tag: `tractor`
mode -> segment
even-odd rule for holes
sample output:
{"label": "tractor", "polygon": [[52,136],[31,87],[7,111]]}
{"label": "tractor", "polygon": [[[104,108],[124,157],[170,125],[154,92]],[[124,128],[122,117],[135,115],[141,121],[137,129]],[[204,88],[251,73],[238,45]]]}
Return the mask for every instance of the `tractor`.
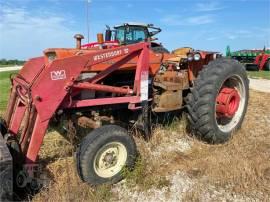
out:
{"label": "tractor", "polygon": [[261,70],[270,71],[270,53],[268,53],[264,51],[265,52],[263,52],[256,56],[256,57],[253,63],[251,64],[246,64],[246,69],[248,70],[257,71]]}
{"label": "tractor", "polygon": [[[90,185],[110,184],[118,182],[124,178],[122,172],[124,168],[133,169],[138,154],[132,132],[135,128],[148,141],[151,137],[151,128],[154,118],[162,114],[182,110],[187,114],[190,132],[201,140],[213,144],[219,144],[228,141],[234,132],[241,127],[247,108],[249,93],[248,80],[244,67],[237,61],[221,57],[220,53],[197,50],[188,47],[177,49],[171,53],[161,49],[161,44],[153,43],[152,36],[161,30],[149,32],[150,28],[156,29],[151,25],[143,25],[125,24],[120,26],[116,26],[114,30],[106,29],[105,40],[102,33],[97,35],[97,42],[88,44],[82,45],[83,35],[75,34],[76,48],[51,48],[44,50],[43,55],[29,60],[17,74],[11,75],[11,87],[9,100],[5,114],[0,123],[0,194],[1,200],[13,199],[13,189],[21,190],[27,187],[35,187],[38,169],[38,154],[48,127],[54,125],[60,126],[65,131],[61,134],[76,145],[76,161],[78,174],[82,180]],[[91,131],[81,139],[77,138],[81,135],[79,128],[87,128]],[[77,145],[74,139],[79,139]]]}

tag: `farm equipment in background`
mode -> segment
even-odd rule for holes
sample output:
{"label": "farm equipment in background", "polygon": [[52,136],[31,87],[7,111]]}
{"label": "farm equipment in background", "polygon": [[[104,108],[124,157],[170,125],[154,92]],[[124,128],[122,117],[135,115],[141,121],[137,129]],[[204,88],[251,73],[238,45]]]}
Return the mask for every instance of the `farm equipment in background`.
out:
{"label": "farm equipment in background", "polygon": [[[248,80],[243,66],[236,61],[222,57],[216,52],[196,51],[189,48],[179,49],[170,54],[165,51],[156,51],[152,46],[151,38],[129,44],[124,39],[123,44],[113,41],[104,40],[102,34],[98,34],[98,40],[96,44],[81,45],[82,35],[76,34],[76,48],[54,48],[46,49],[43,56],[30,59],[19,72],[11,77],[11,89],[10,96],[4,119],[0,122],[0,164],[0,193],[1,201],[12,198],[12,185],[22,190],[27,186],[34,187],[36,183],[38,154],[48,127],[50,124],[62,126],[65,130],[64,136],[73,142],[79,136],[77,128],[89,128],[93,130],[78,143],[76,154],[77,170],[81,179],[91,185],[97,185],[107,183],[115,183],[123,179],[122,171],[123,167],[132,168],[136,160],[137,152],[135,142],[127,130],[136,128],[148,140],[151,135],[151,120],[160,114],[182,109],[186,111],[190,126],[191,133],[195,135],[200,139],[209,143],[223,143],[231,137],[232,132],[240,128],[246,112],[248,100]],[[134,27],[124,26],[124,37],[128,34]],[[111,31],[106,30],[106,39],[110,39]],[[138,30],[133,29],[131,36],[136,36]]]}
{"label": "farm equipment in background", "polygon": [[246,64],[246,69],[249,70],[253,71],[257,71],[261,70],[270,71],[270,51],[269,53],[265,52],[264,52],[260,54],[256,56],[256,57],[253,63],[251,64]]}
{"label": "farm equipment in background", "polygon": [[230,48],[231,47],[227,46],[226,51],[226,57],[229,57],[237,60],[246,66],[246,70],[257,71],[261,70],[265,70],[269,71],[270,69],[270,64],[269,60],[270,50],[265,48],[260,50],[243,50],[232,52],[231,53]]}
{"label": "farm equipment in background", "polygon": [[252,50],[250,49],[235,51],[231,52],[230,47],[231,46],[227,46],[226,51],[226,57],[229,57],[238,61],[244,64],[249,63],[253,63],[256,57],[261,54],[261,53],[265,51],[262,49],[256,49]]}

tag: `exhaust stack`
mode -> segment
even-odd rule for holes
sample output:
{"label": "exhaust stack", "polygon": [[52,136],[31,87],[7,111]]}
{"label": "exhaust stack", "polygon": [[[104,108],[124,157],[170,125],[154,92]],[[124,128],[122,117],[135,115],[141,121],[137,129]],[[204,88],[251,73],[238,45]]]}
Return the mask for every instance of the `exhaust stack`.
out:
{"label": "exhaust stack", "polygon": [[98,33],[97,36],[97,41],[99,44],[103,44],[104,42],[104,37],[102,33]]}
{"label": "exhaust stack", "polygon": [[81,49],[81,40],[84,39],[84,36],[80,34],[76,34],[74,37],[76,40],[76,49]]}

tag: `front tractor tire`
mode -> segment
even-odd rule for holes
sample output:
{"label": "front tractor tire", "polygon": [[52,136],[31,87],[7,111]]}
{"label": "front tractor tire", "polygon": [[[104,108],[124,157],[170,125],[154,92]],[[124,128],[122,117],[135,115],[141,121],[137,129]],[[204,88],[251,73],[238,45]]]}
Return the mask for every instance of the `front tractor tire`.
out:
{"label": "front tractor tire", "polygon": [[135,163],[137,152],[136,145],[133,138],[128,134],[127,130],[119,126],[113,125],[106,125],[94,130],[85,137],[81,143],[77,151],[77,168],[80,178],[85,182],[91,185],[110,184],[116,183],[123,179],[123,175],[122,172],[124,168],[132,169]]}
{"label": "front tractor tire", "polygon": [[239,129],[243,121],[247,108],[249,94],[248,79],[244,67],[238,62],[234,60],[224,58],[220,58],[212,61],[202,69],[194,83],[194,85],[187,97],[186,101],[186,105],[188,113],[188,118],[191,132],[200,139],[209,143],[214,144],[223,143],[227,141],[235,130]]}

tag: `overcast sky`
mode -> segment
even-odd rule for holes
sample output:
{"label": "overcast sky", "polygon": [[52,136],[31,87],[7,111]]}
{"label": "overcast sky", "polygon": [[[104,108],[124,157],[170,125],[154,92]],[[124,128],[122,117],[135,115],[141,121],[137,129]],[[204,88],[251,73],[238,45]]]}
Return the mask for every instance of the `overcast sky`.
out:
{"label": "overcast sky", "polygon": [[[162,32],[157,36],[162,43],[170,50],[180,47],[186,46],[190,46],[196,49],[214,50],[224,52],[227,45],[230,45],[232,50],[242,49],[263,48],[264,45],[270,47],[270,0],[216,0],[206,1],[188,0],[189,1],[172,0],[92,0],[89,7],[90,41],[96,41],[96,33],[105,31],[105,24],[112,26],[120,23],[132,21],[139,22],[151,23],[162,28]],[[86,15],[86,0],[0,0],[0,58],[14,59],[12,58],[25,59],[41,55],[43,50],[50,47],[75,47],[75,42],[73,38],[75,33],[81,33],[87,36]]]}

